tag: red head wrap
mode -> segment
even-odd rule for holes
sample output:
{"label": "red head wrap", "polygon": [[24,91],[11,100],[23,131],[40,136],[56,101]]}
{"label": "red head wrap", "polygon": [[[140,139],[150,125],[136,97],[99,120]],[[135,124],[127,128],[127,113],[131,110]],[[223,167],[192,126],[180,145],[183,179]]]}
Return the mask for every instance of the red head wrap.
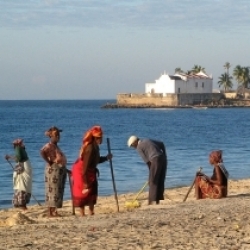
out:
{"label": "red head wrap", "polygon": [[222,151],[220,150],[215,150],[217,151],[212,151],[209,156],[210,160],[213,160],[211,161],[215,163],[219,163],[223,162],[222,155]]}
{"label": "red head wrap", "polygon": [[88,145],[92,143],[94,139],[94,137],[101,137],[103,136],[103,132],[101,127],[99,126],[94,126],[86,132],[83,138],[83,143],[80,153],[80,158],[85,149],[87,145]]}

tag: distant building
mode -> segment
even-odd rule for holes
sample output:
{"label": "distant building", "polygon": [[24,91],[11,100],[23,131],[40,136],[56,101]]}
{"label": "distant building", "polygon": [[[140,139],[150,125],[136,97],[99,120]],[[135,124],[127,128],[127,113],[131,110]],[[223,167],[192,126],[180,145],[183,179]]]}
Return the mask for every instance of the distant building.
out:
{"label": "distant building", "polygon": [[180,73],[173,75],[169,75],[164,73],[159,79],[154,82],[156,83],[146,83],[145,86],[145,93],[149,93],[162,94],[164,96],[168,94],[182,94],[193,93],[191,94],[197,93],[201,94],[206,93],[212,93],[213,89],[213,80],[212,76],[208,76],[202,71],[194,75],[193,73],[189,74]]}

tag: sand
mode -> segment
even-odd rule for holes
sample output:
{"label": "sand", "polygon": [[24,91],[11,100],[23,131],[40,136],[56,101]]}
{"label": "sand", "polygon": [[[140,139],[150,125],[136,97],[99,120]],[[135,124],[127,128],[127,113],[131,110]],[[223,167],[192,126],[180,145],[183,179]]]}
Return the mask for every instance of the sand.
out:
{"label": "sand", "polygon": [[78,210],[76,208],[76,215],[72,215],[71,201],[65,201],[63,208],[58,211],[63,215],[59,218],[46,218],[47,210],[45,206],[28,206],[27,212],[21,212],[17,209],[12,208],[0,210],[0,234],[1,240],[0,249],[54,249],[87,249],[129,249],[133,250],[146,249],[186,249],[214,249],[250,249],[250,180],[229,181],[229,198],[218,200],[195,200],[193,188],[186,202],[182,201],[189,187],[171,189],[165,191],[165,200],[159,205],[147,206],[147,193],[140,194],[139,200],[141,207],[133,209],[125,208],[125,202],[133,200],[136,194],[118,195],[120,211],[118,214],[114,196],[106,197],[99,197],[94,216],[80,217]]}

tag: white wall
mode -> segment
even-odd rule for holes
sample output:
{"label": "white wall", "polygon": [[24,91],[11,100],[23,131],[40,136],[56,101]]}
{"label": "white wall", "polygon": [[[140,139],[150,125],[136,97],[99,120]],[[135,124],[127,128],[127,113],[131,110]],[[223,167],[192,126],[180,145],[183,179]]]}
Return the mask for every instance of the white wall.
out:
{"label": "white wall", "polygon": [[[159,79],[154,82],[156,83],[146,83],[145,86],[145,92],[148,93],[175,93],[175,81],[170,79],[168,75],[164,74]],[[152,91],[153,90],[155,91]]]}
{"label": "white wall", "polygon": [[[145,93],[161,93],[165,94],[172,93],[170,94],[183,93],[212,93],[212,90],[213,82],[212,78],[193,78],[187,77],[189,78],[184,78],[182,79],[187,79],[187,81],[183,80],[173,80],[168,76],[170,75],[163,74],[159,79],[154,82],[156,83],[146,83],[145,86]],[[202,88],[202,83],[204,83],[204,85]]]}
{"label": "white wall", "polygon": [[[188,79],[187,85],[188,87],[188,92],[186,93],[212,93],[212,87],[213,83],[212,79]],[[204,87],[202,87],[202,83],[204,83]],[[197,82],[197,86],[196,88],[196,84]]]}

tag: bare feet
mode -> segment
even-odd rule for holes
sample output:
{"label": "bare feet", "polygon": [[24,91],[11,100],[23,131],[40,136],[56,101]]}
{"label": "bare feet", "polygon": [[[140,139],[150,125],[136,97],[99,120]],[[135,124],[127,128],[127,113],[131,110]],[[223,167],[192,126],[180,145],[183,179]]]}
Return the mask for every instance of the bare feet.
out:
{"label": "bare feet", "polygon": [[94,210],[89,210],[89,215],[92,216],[94,215]]}
{"label": "bare feet", "polygon": [[85,215],[85,211],[84,207],[82,208],[80,208],[80,214],[83,218]]}
{"label": "bare feet", "polygon": [[89,214],[90,216],[94,215],[94,204],[90,204],[89,207]]}
{"label": "bare feet", "polygon": [[48,216],[49,218],[56,217],[61,217],[60,213],[59,215],[55,207],[49,207],[48,210]]}
{"label": "bare feet", "polygon": [[62,217],[61,213],[60,215],[56,210],[53,214],[53,217]]}

